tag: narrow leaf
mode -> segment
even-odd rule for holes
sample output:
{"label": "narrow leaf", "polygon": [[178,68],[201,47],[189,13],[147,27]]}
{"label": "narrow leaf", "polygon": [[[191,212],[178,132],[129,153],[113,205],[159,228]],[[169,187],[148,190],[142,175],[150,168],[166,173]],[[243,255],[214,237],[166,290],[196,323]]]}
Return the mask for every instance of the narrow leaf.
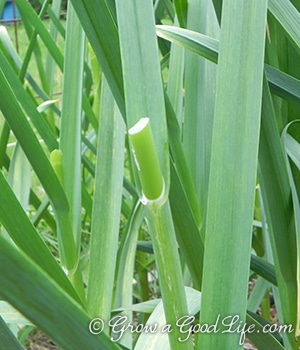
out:
{"label": "narrow leaf", "polygon": [[93,350],[106,349],[108,350],[119,349],[117,345],[113,343],[103,334],[99,334],[96,336],[89,331],[89,325],[91,320],[82,308],[77,304],[66,294],[44,273],[30,260],[0,237],[0,275],[1,295],[10,303],[48,335],[60,346],[65,350],[83,349],[87,348]]}
{"label": "narrow leaf", "polygon": [[300,35],[299,28],[300,14],[294,6],[291,1],[287,0],[269,0],[268,5],[269,9],[285,30],[286,34],[288,35],[299,50],[300,48]]}
{"label": "narrow leaf", "polygon": [[14,349],[15,350],[22,350],[23,348],[16,338],[12,333],[9,328],[6,324],[1,316],[0,317],[0,337],[1,341],[0,346],[0,350]]}
{"label": "narrow leaf", "polygon": [[[78,298],[62,270],[59,266],[41,238],[31,223],[4,177],[1,171],[0,174],[0,191],[1,195],[0,208],[0,221],[18,247],[25,253],[64,289],[75,299],[78,300]],[[27,235],[23,235],[25,231]]]}

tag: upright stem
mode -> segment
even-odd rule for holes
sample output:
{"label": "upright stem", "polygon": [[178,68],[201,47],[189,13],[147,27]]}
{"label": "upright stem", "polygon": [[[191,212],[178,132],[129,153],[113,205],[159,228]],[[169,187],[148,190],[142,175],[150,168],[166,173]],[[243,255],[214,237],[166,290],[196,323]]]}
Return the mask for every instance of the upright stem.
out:
{"label": "upright stem", "polygon": [[186,299],[175,233],[168,198],[165,192],[164,183],[158,160],[157,154],[154,145],[150,124],[148,118],[143,118],[129,130],[129,136],[132,143],[141,182],[143,195],[142,201],[146,208],[146,216],[152,239],[156,263],[167,325],[170,325],[173,331],[169,335],[170,346],[173,350],[180,349],[192,349],[192,339],[181,342],[182,335],[179,328],[176,324],[179,318],[188,314]]}

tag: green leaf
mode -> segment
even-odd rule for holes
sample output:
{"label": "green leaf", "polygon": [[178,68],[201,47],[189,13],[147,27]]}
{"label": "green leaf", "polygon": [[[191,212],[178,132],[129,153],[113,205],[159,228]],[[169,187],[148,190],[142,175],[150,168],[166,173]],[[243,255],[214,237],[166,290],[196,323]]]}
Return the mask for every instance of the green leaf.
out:
{"label": "green leaf", "polygon": [[[138,198],[137,201],[133,206],[132,211],[125,229],[123,233],[123,237],[120,243],[118,252],[116,268],[116,289],[114,299],[114,304],[115,308],[120,308],[119,311],[126,311],[121,314],[126,315],[128,321],[133,322],[132,307],[124,308],[123,305],[130,305],[132,302],[132,296],[134,288],[133,285],[132,280],[134,276],[135,268],[135,256],[139,229],[144,218],[144,207]],[[130,348],[132,347],[132,335],[127,332],[122,339],[122,344],[123,344]],[[114,309],[113,312],[118,310]]]}
{"label": "green leaf", "polygon": [[265,70],[268,81],[270,86],[271,92],[278,96],[298,104],[300,103],[300,81],[297,79],[285,73],[280,71],[273,67],[265,64]]}
{"label": "green leaf", "polygon": [[[71,228],[75,245],[76,266],[78,266],[80,257],[81,239],[81,212],[82,208],[81,203],[81,131],[82,109],[82,96],[84,68],[85,42],[85,37],[77,15],[74,10],[72,4],[69,4],[67,18],[67,31],[65,48],[63,92],[60,131],[60,140],[59,144],[62,154],[63,186],[69,205],[69,215],[71,224]],[[79,275],[79,270],[74,276],[78,289],[83,291],[80,293],[84,296],[83,284]]]}
{"label": "green leaf", "polygon": [[149,117],[154,138],[154,142],[157,152],[161,169],[167,192],[169,187],[169,159],[167,133],[163,88],[162,84],[159,59],[154,20],[148,13],[153,13],[152,3],[148,2],[145,4],[140,2],[132,3],[126,3],[123,1],[116,1],[120,41],[120,45],[123,70],[127,70],[124,76],[125,100],[127,120],[127,125],[129,128],[136,124],[142,117]]}
{"label": "green leaf", "polygon": [[72,270],[76,266],[75,248],[73,248],[74,242],[70,226],[68,202],[60,183],[51,165],[25,115],[11,86],[6,79],[3,69],[0,67],[0,94],[7,97],[4,99],[0,99],[0,108],[8,123],[21,145],[23,150],[37,175],[47,194],[53,206],[58,223],[58,227],[63,233],[59,235],[60,239],[60,251],[62,263],[68,270]]}
{"label": "green leaf", "polygon": [[[273,104],[270,92],[265,79],[262,103],[262,118],[259,153],[259,179],[268,226],[272,248],[272,252],[274,259],[274,264],[279,292],[282,314],[280,312],[280,322],[284,324],[295,324],[296,320],[296,245],[293,230],[291,192],[284,156],[277,127]],[[291,338],[291,344],[295,343]]]}
{"label": "green leaf", "polygon": [[[125,113],[124,96],[122,76],[122,68],[121,64],[119,40],[117,26],[111,11],[110,1],[104,0],[96,0],[92,1],[86,0],[79,1],[75,0],[71,0],[86,34],[100,63],[100,65],[108,82],[123,118],[125,119]],[[99,13],[101,13],[101,21],[99,21]]]}
{"label": "green leaf", "polygon": [[[192,31],[186,29],[162,25],[157,25],[157,35],[182,47],[215,63],[217,63],[219,47],[219,42],[211,37]],[[266,64],[265,68],[268,80],[273,93],[279,96],[299,103],[300,99],[299,93],[300,85],[299,80],[271,66]]]}
{"label": "green leaf", "polygon": [[[255,331],[247,333],[247,337],[252,341],[254,345],[258,347],[258,349],[267,349],[282,350],[287,349],[280,343],[281,339],[279,334],[274,332],[275,333],[265,332],[263,327],[268,324],[263,318],[252,312],[248,312],[247,317],[247,327],[250,327],[251,325],[255,326]],[[266,328],[269,329],[269,327]]]}
{"label": "green leaf", "polygon": [[127,311],[127,310],[145,313],[152,313],[155,308],[161,301],[162,300],[156,299],[152,300],[150,300],[136,304],[131,304],[127,306],[126,305],[115,309],[114,308],[113,312],[118,313],[121,311]]}
{"label": "green leaf", "polygon": [[[114,281],[118,244],[120,214],[122,197],[124,150],[125,129],[124,124],[109,87],[105,79],[103,78],[101,107],[99,129],[99,141],[97,151],[97,161],[95,179],[95,191],[93,203],[93,210],[91,228],[90,262],[89,269],[89,281],[87,295],[88,310],[91,315],[102,317],[105,321],[109,320],[112,307]],[[104,331],[108,331],[107,323]]]}
{"label": "green leaf", "polygon": [[[214,116],[212,146],[207,206],[204,264],[202,291],[202,304],[200,318],[200,323],[212,324],[219,314],[221,318],[230,315],[237,315],[241,321],[245,320],[246,310],[246,298],[248,290],[248,275],[250,259],[253,216],[253,208],[256,178],[258,151],[263,72],[264,47],[267,7],[267,1],[253,2],[241,1],[238,8],[234,0],[229,0],[223,3],[222,26],[218,64],[215,112]],[[224,334],[220,332],[215,334],[199,334],[197,348],[222,348],[235,349],[239,348],[239,334]],[[214,292],[222,290],[222,296]],[[224,285],[229,285],[230,288],[224,289]]]}
{"label": "green leaf", "polygon": [[[173,349],[168,342],[168,329],[171,330],[171,329],[166,322],[163,305],[163,301],[160,301],[155,308],[148,320],[146,324],[150,327],[154,325],[156,326],[157,331],[152,333],[150,332],[145,332],[140,335],[136,344],[135,349],[136,350],[150,349],[165,350]],[[188,313],[182,317],[189,315],[195,315],[200,309],[201,293],[189,287],[185,287],[185,291],[187,302],[188,309]],[[189,335],[183,332],[180,336],[184,339]],[[180,343],[184,345],[183,346],[187,345],[187,341]],[[191,336],[187,337],[191,339]],[[188,333],[188,328],[186,330]]]}
{"label": "green leaf", "polygon": [[60,346],[65,350],[83,349],[87,348],[93,350],[106,349],[108,350],[119,349],[117,345],[112,343],[104,334],[95,335],[90,333],[89,328],[91,319],[79,305],[58,287],[58,285],[47,275],[22,253],[14,248],[0,236],[0,273],[1,295],[3,297],[26,317],[47,334]]}
{"label": "green leaf", "polygon": [[[300,289],[300,264],[299,260],[300,250],[300,211],[299,200],[297,192],[296,185],[291,168],[288,157],[289,156],[296,166],[299,171],[300,169],[300,159],[299,155],[300,145],[288,132],[289,128],[294,124],[300,121],[295,121],[288,124],[284,129],[282,135],[282,140],[286,153],[286,162],[292,194],[293,203],[295,215],[296,236],[297,252],[297,257],[298,257],[296,262],[297,266],[297,310],[300,306],[300,297],[299,293]],[[297,312],[296,330],[295,331],[296,337],[299,337],[300,333],[300,316]]]}
{"label": "green leaf", "polygon": [[[11,40],[5,27],[1,26],[0,27],[0,36],[1,40],[3,43],[3,49],[1,46],[1,49],[3,53],[7,57],[7,61],[9,61],[13,68],[13,69],[17,69],[16,68],[20,70],[22,66],[22,61],[15,48],[14,45]],[[28,72],[26,72],[25,77],[34,90],[44,101],[48,101],[50,99],[47,95],[33,78]],[[57,114],[59,112],[57,108],[53,105],[53,109]],[[16,80],[15,76],[11,77]],[[20,72],[19,74],[19,79],[20,77]],[[8,73],[7,71],[6,74]]]}
{"label": "green leaf", "polygon": [[[182,273],[176,243],[175,232],[173,225],[169,201],[158,200],[150,202],[146,205],[146,215],[152,240],[156,265],[163,302],[164,311],[167,323],[174,330],[168,334],[171,349],[192,349],[192,343],[190,338],[185,343],[177,341],[181,336],[179,329],[176,325],[177,320],[188,313],[184,290]],[[173,293],[176,289],[176,294]]]}
{"label": "green leaf", "polygon": [[47,48],[51,53],[58,66],[62,71],[63,65],[63,54],[58,48],[56,44],[41,20],[36,13],[28,1],[24,0],[17,0],[15,1],[23,19],[25,18],[35,29],[47,47]]}
{"label": "green leaf", "polygon": [[[147,198],[148,192],[145,192],[141,200],[146,207],[146,214],[153,244],[156,265],[158,272],[166,319],[175,332],[169,335],[169,340],[173,349],[181,349],[183,344],[178,341],[179,334],[175,327],[176,321],[178,318],[187,313],[186,301],[183,292],[183,282],[181,269],[178,252],[176,248],[175,232],[172,220],[170,208],[164,186],[161,186],[159,192],[152,198]],[[142,184],[143,192],[145,188],[145,180],[141,177],[144,171],[149,172],[149,168],[147,161],[150,163],[158,163],[157,156],[153,140],[150,126],[148,118],[141,118],[133,127],[129,129],[129,137],[133,147],[133,151],[136,157],[136,164]],[[160,169],[154,171],[154,176],[161,180]],[[185,344],[185,348],[192,348],[191,340]],[[175,299],[174,297],[174,290],[178,291]],[[160,168],[156,164],[155,168]]]}
{"label": "green leaf", "polygon": [[164,25],[157,25],[157,36],[161,37],[171,41],[184,48],[187,48],[193,52],[199,54],[215,63],[216,63],[218,59],[219,41],[208,36],[191,30]]}
{"label": "green leaf", "polygon": [[294,6],[291,1],[287,0],[269,0],[268,4],[268,8],[284,29],[286,33],[292,41],[296,46],[299,51],[300,48],[300,35],[299,28],[300,14]]}
{"label": "green leaf", "polygon": [[174,5],[179,23],[181,27],[186,27],[187,20],[188,2],[187,0],[174,0]]}
{"label": "green leaf", "polygon": [[20,101],[24,110],[30,118],[32,122],[43,139],[49,150],[57,149],[57,142],[49,127],[46,122],[41,116],[36,107],[24,89],[24,88],[20,81],[11,67],[2,55],[0,55],[0,65],[3,77],[6,79],[9,85],[14,87],[13,93],[16,97],[18,101]]}
{"label": "green leaf", "polygon": [[[188,50],[185,53],[185,69],[184,90],[185,94],[184,101],[184,115],[182,129],[182,141],[184,152],[195,186],[197,198],[202,212],[202,216],[205,216],[210,163],[211,145],[215,99],[216,79],[216,72],[217,66],[208,60]],[[189,5],[187,28],[194,31],[208,35],[211,37],[218,36],[219,29],[212,6],[209,2],[201,0],[193,0]]]}
{"label": "green leaf", "polygon": [[[77,296],[61,268],[59,266],[41,238],[31,223],[27,216],[1,172],[0,173],[0,191],[2,195],[0,203],[0,221],[18,247],[33,260],[66,291],[76,300],[78,300],[78,296]],[[27,235],[23,235],[25,231]]]}
{"label": "green leaf", "polygon": [[28,206],[30,189],[31,181],[31,168],[29,163],[18,142],[15,147],[11,162],[10,163],[8,178],[8,181],[10,185],[18,199],[25,211],[27,210]]}
{"label": "green leaf", "polygon": [[212,0],[215,10],[216,14],[219,24],[221,24],[222,10],[223,0]]}
{"label": "green leaf", "polygon": [[[23,348],[16,338],[12,333],[9,328],[6,324],[1,316],[0,317],[0,337],[1,341],[0,346],[0,350],[14,349],[15,350],[22,350]],[[1,10],[0,8],[0,12],[1,14]]]}
{"label": "green leaf", "polygon": [[181,253],[184,257],[190,272],[193,278],[194,287],[200,290],[202,282],[203,267],[204,245],[200,235],[200,233],[191,211],[187,198],[183,190],[173,164],[171,166],[171,178],[170,197],[171,209],[178,243]]}
{"label": "green leaf", "polygon": [[274,285],[277,286],[277,281],[274,266],[267,261],[259,257],[252,254],[251,257],[250,269],[253,271]]}
{"label": "green leaf", "polygon": [[[165,95],[165,99],[167,119],[169,142],[170,148],[174,162],[177,175],[180,180],[180,185],[185,195],[188,200],[191,212],[195,222],[199,231],[203,226],[203,213],[200,207],[196,192],[194,183],[189,169],[187,163],[183,150],[181,139],[181,133],[180,128],[173,109],[171,105],[167,95]],[[176,199],[170,192],[171,207],[178,204],[172,200],[172,196],[176,202]]]}

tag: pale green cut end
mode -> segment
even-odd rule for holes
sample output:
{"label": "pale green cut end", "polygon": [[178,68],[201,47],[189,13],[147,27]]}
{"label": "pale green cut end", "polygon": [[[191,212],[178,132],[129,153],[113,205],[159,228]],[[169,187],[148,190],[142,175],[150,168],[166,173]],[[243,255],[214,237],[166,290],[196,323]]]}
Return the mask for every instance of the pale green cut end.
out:
{"label": "pale green cut end", "polygon": [[129,129],[129,137],[132,145],[136,163],[138,169],[142,187],[142,190],[145,197],[150,200],[157,200],[162,194],[164,186],[163,183],[163,179],[156,151],[153,137],[150,124],[150,118],[144,117],[139,120],[133,127]]}
{"label": "pale green cut end", "polygon": [[129,129],[129,134],[132,135],[136,134],[142,131],[149,123],[150,119],[148,117],[144,117],[140,119],[133,127]]}
{"label": "pale green cut end", "polygon": [[62,151],[57,149],[54,149],[50,154],[50,162],[57,176],[61,183],[62,185],[64,180],[62,161]]}

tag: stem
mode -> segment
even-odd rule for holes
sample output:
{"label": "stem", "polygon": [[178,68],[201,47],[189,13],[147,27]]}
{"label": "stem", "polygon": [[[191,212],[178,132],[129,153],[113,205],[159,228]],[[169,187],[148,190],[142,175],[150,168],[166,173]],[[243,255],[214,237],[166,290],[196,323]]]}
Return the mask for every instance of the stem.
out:
{"label": "stem", "polygon": [[170,348],[173,350],[180,349],[193,349],[192,339],[190,338],[184,342],[179,341],[184,336],[176,325],[177,320],[184,316],[188,316],[188,312],[183,282],[182,273],[179,258],[175,233],[169,203],[168,201],[161,205],[151,202],[146,207],[146,214],[152,238],[153,247],[155,256],[164,308],[167,325],[170,324],[173,330],[169,335]]}
{"label": "stem", "polygon": [[146,215],[152,239],[164,308],[166,320],[167,324],[171,325],[173,331],[169,335],[170,346],[172,350],[181,349],[193,349],[192,338],[180,343],[180,340],[183,336],[176,324],[177,320],[182,317],[188,315],[188,311],[187,306],[182,274],[174,228],[168,199],[165,192],[163,177],[160,169],[157,155],[149,122],[149,118],[143,118],[129,130],[130,140],[133,146],[142,187],[143,193],[147,200],[142,202],[146,205]]}
{"label": "stem", "polygon": [[155,149],[154,142],[149,122],[149,118],[141,118],[129,131],[129,136],[133,147],[133,151],[135,158],[137,167],[139,171],[139,175],[141,182],[143,193],[147,199],[153,200],[158,198],[162,194],[163,190],[163,181],[158,159]]}

